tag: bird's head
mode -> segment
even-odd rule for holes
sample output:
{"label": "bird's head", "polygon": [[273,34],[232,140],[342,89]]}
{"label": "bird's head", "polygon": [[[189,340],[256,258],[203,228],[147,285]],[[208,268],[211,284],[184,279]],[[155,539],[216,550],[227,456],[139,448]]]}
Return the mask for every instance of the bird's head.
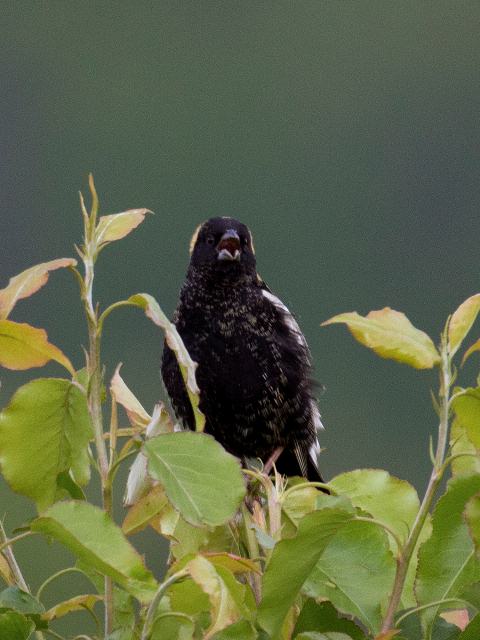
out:
{"label": "bird's head", "polygon": [[190,247],[191,259],[190,264],[193,268],[211,271],[216,274],[223,274],[228,277],[239,277],[247,275],[256,276],[256,263],[252,237],[248,227],[234,218],[226,217],[216,217],[210,219],[198,226],[191,240]]}

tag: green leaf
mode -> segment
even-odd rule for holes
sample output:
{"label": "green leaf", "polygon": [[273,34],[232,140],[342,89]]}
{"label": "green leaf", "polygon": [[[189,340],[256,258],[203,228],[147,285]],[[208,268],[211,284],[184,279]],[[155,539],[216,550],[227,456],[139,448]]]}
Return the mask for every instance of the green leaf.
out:
{"label": "green leaf", "polygon": [[234,574],[239,574],[248,572],[261,573],[258,564],[253,560],[236,555],[232,553],[208,551],[202,554],[205,557],[216,567],[222,567]]}
{"label": "green leaf", "polygon": [[52,537],[66,546],[83,562],[105,575],[109,576],[142,602],[150,602],[155,592],[157,584],[151,573],[145,567],[141,558],[124,536],[120,528],[100,509],[88,503],[80,502],[62,502],[54,505],[32,522],[31,529]]}
{"label": "green leaf", "polygon": [[168,570],[167,575],[173,575],[186,567],[190,561],[198,557],[206,558],[214,567],[220,567],[225,569],[234,575],[253,572],[261,575],[261,571],[257,563],[253,560],[236,555],[232,553],[220,552],[214,552],[206,551],[200,554],[190,553],[184,556],[172,564]]}
{"label": "green leaf", "polygon": [[77,265],[77,260],[70,258],[62,258],[36,265],[11,278],[6,288],[0,290],[0,320],[6,319],[18,300],[29,297],[45,285],[49,277],[49,272],[57,269]]}
{"label": "green leaf", "polygon": [[297,636],[295,640],[352,640],[351,636],[338,632],[327,632],[323,633],[311,631],[312,632],[304,632]]}
{"label": "green leaf", "polygon": [[214,635],[212,640],[256,640],[257,636],[257,633],[251,622],[245,620],[241,620],[225,628]]}
{"label": "green leaf", "polygon": [[468,438],[478,451],[480,451],[480,388],[468,388],[459,393],[452,401],[452,406],[458,420],[465,429]]}
{"label": "green leaf", "polygon": [[168,346],[175,354],[182,375],[195,417],[196,431],[203,431],[205,424],[205,417],[199,408],[199,397],[200,391],[197,384],[195,374],[197,364],[191,358],[174,324],[170,322],[161,309],[157,301],[148,294],[144,293],[131,296],[128,300],[128,302],[143,309],[145,313],[156,325],[161,327],[165,334],[165,339]]}
{"label": "green leaf", "polygon": [[145,529],[153,519],[160,514],[163,509],[167,506],[168,500],[163,489],[160,485],[155,485],[149,492],[130,508],[122,524],[122,531],[127,535],[131,535]]}
{"label": "green leaf", "polygon": [[[463,511],[468,500],[480,491],[480,475],[454,477],[448,484],[447,491],[438,501],[432,517],[432,536],[420,547],[416,587],[416,592],[419,606],[425,604],[458,596],[463,588],[480,579],[480,565],[474,554],[474,546],[463,518]],[[421,614],[425,637],[430,638],[434,619],[440,609],[440,606],[426,608]]]}
{"label": "green leaf", "polygon": [[477,614],[470,622],[464,630],[459,637],[459,640],[478,640],[480,637],[480,614]]}
{"label": "green leaf", "polygon": [[215,527],[201,527],[192,525],[182,518],[178,512],[168,503],[159,516],[158,520],[152,521],[151,526],[171,542],[170,551],[174,559],[181,559],[187,555],[206,550],[213,552],[232,551],[238,548],[238,542],[234,539],[231,528],[228,524]]}
{"label": "green leaf", "polygon": [[209,435],[192,432],[180,432],[158,436],[146,443],[144,449],[149,461],[149,473],[162,484],[170,501],[187,521],[195,525],[207,524],[213,526],[222,524],[233,517],[245,495],[245,485],[238,460],[224,450],[222,446]]}
{"label": "green leaf", "polygon": [[6,479],[14,490],[34,500],[40,511],[54,502],[61,487],[61,475],[70,470],[77,484],[86,484],[89,479],[88,443],[93,434],[85,396],[76,385],[67,380],[57,379],[37,379],[19,388],[8,405],[0,414],[0,464]]}
{"label": "green leaf", "polygon": [[[398,640],[415,640],[424,639],[420,619],[418,614],[411,614],[403,620],[400,626],[400,634]],[[432,636],[433,640],[459,640],[461,631],[457,626],[449,623],[441,617],[437,617],[433,622]],[[397,640],[396,636],[391,640]]]}
{"label": "green leaf", "polygon": [[347,511],[338,509],[324,509],[308,514],[299,522],[297,535],[293,538],[281,540],[275,546],[263,577],[263,597],[258,610],[258,623],[274,638],[281,628],[284,620],[291,606],[294,602],[302,586],[314,568],[318,560],[333,537],[354,517]]}
{"label": "green leaf", "polygon": [[0,613],[0,638],[3,640],[28,640],[35,627],[34,623],[19,613],[12,611],[7,611],[9,612]]}
{"label": "green leaf", "polygon": [[[451,631],[455,633],[459,636],[460,634],[460,630],[463,630],[467,625],[469,621],[469,611],[465,608],[460,609],[449,609],[441,613],[437,620],[443,620],[448,624],[454,627]],[[434,637],[436,637],[435,634],[435,629],[434,632]]]}
{"label": "green leaf", "polygon": [[[317,497],[319,492],[315,487],[306,485],[289,493],[285,493],[282,503],[282,511],[295,526],[299,524],[298,523],[306,514],[315,510]],[[295,486],[296,482],[291,484],[290,478],[288,487]],[[305,480],[302,480],[302,484],[304,484]]]}
{"label": "green leaf", "polygon": [[456,640],[460,637],[461,631],[457,626],[448,622],[441,617],[437,617],[434,622],[432,634],[432,640]]}
{"label": "green leaf", "polygon": [[354,505],[369,513],[373,517],[389,526],[395,532],[402,542],[405,542],[420,506],[420,502],[416,490],[408,482],[389,475],[387,471],[375,469],[359,469],[336,476],[330,482],[336,493],[341,495],[346,494]]}
{"label": "green leaf", "polygon": [[199,585],[191,580],[186,580],[176,583],[169,588],[168,594],[172,611],[177,611],[190,616],[197,616],[203,612],[210,612],[210,600],[207,594],[203,591]]}
{"label": "green leaf", "polygon": [[[416,490],[408,482],[389,475],[386,471],[371,469],[361,469],[339,475],[331,481],[333,487],[339,495],[347,494],[355,506],[367,512],[373,517],[387,525],[396,533],[402,543],[405,543],[414,521],[420,505]],[[416,571],[418,544],[410,563],[402,600],[404,608],[415,606],[413,586]],[[430,535],[431,529],[428,520],[422,532],[422,542]],[[393,553],[397,553],[397,546],[392,537],[387,536]]]}
{"label": "green leaf", "polygon": [[119,213],[100,217],[95,232],[95,238],[97,246],[101,248],[108,243],[114,241],[121,239],[128,235],[132,231],[143,222],[147,213],[153,213],[149,210],[144,208],[134,209]]}
{"label": "green leaf", "polygon": [[[402,543],[405,543],[421,503],[413,486],[406,482],[390,475],[385,470],[367,469],[361,469],[341,474],[331,481],[333,487],[338,494],[348,496],[355,506],[367,512],[373,517],[386,525],[396,533]],[[402,597],[402,603],[405,608],[415,606],[416,602],[413,591],[413,585],[415,577],[419,544],[418,543],[409,566],[408,573]],[[428,519],[421,534],[421,542],[425,541],[431,533],[430,523]],[[388,535],[388,540],[393,553],[397,554],[397,546],[392,537]]]}
{"label": "green leaf", "polygon": [[[112,628],[118,631],[118,636],[117,640],[132,640],[131,631],[135,625],[136,615],[136,604],[133,597],[122,588],[114,584],[113,587],[113,607]],[[103,594],[105,585],[104,576],[89,564],[77,559],[76,566],[90,581],[99,594]],[[130,635],[125,638],[126,629]]]}
{"label": "green leaf", "polygon": [[302,608],[294,630],[293,637],[296,638],[298,634],[310,631],[330,632],[333,631],[345,633],[354,640],[366,640],[366,637],[361,629],[352,621],[345,618],[341,618],[338,612],[330,602],[324,602],[318,603],[312,599],[308,599]]}
{"label": "green leaf", "polygon": [[459,419],[455,418],[452,423],[450,434],[450,440],[451,452],[454,457],[460,454],[469,454],[460,456],[452,460],[451,467],[453,475],[480,473],[480,458],[475,447],[469,438],[466,427],[460,423]]}
{"label": "green leaf", "polygon": [[65,491],[65,497],[71,498],[75,500],[86,500],[86,496],[80,486],[76,483],[74,481],[68,472],[65,471],[60,473],[57,477],[57,484],[59,489]]}
{"label": "green leaf", "polygon": [[112,633],[105,637],[105,640],[138,640],[139,636],[139,632],[132,636],[132,628],[119,628],[112,632]]}
{"label": "green leaf", "polygon": [[70,361],[60,349],[48,341],[48,337],[45,330],[37,328],[25,323],[18,323],[7,320],[0,320],[0,365],[6,368],[14,370],[23,370],[31,368],[44,366],[49,360],[54,360],[61,364],[74,376],[75,371]]}
{"label": "green leaf", "polygon": [[184,614],[175,612],[169,613],[168,612],[157,616],[150,635],[150,640],[192,640],[194,632],[194,624],[193,620]]}
{"label": "green leaf", "polygon": [[114,629],[126,630],[130,630],[130,635],[127,635],[126,640],[131,640],[131,630],[134,628],[136,619],[136,604],[133,597],[124,590],[116,585],[113,586],[113,620],[112,625]]}
{"label": "green leaf", "polygon": [[352,521],[340,530],[327,547],[302,588],[309,597],[327,599],[342,613],[355,616],[374,633],[379,632],[387,599],[393,583],[395,572],[395,564],[385,532],[374,524],[361,521]]}
{"label": "green leaf", "polygon": [[464,517],[468,526],[469,531],[475,547],[477,558],[480,558],[480,493],[471,497],[467,502],[465,506]]}
{"label": "green leaf", "polygon": [[249,617],[249,611],[245,603],[245,594],[247,587],[237,582],[232,573],[223,567],[215,566],[204,557],[198,556],[189,562],[186,568],[189,572],[192,578],[209,597],[211,607],[210,611],[211,623],[209,628],[204,636],[205,640],[211,638],[214,634],[235,622],[242,616]]}
{"label": "green leaf", "polygon": [[249,619],[251,615],[246,602],[249,587],[238,582],[230,571],[222,566],[216,565],[203,556],[198,556],[188,563],[187,568],[192,578],[208,596],[210,601],[210,610],[211,624],[204,637],[209,638],[219,631],[235,622],[241,617]]}
{"label": "green leaf", "polygon": [[400,606],[405,609],[417,606],[417,600],[415,592],[415,583],[417,575],[418,561],[418,554],[421,547],[426,540],[428,540],[432,532],[431,517],[428,513],[426,519],[412,554],[410,562],[408,567],[401,599]]}
{"label": "green leaf", "polygon": [[352,312],[340,314],[324,322],[322,326],[338,323],[345,323],[355,338],[364,345],[372,349],[381,357],[393,359],[419,369],[431,368],[440,362],[440,356],[431,339],[427,334],[414,327],[404,314],[387,307],[381,310],[372,311],[365,317],[361,316],[356,312]]}
{"label": "green leaf", "polygon": [[459,595],[460,601],[466,602],[472,605],[476,609],[480,612],[480,581],[468,585],[462,589]]}
{"label": "green leaf", "polygon": [[449,349],[452,356],[453,356],[470,330],[480,310],[480,294],[475,294],[462,303],[453,314],[450,320],[448,328]]}
{"label": "green leaf", "polygon": [[4,590],[0,594],[0,610],[7,609],[11,609],[26,615],[36,615],[43,614],[45,610],[44,606],[35,598],[31,595],[15,586],[11,586]]}

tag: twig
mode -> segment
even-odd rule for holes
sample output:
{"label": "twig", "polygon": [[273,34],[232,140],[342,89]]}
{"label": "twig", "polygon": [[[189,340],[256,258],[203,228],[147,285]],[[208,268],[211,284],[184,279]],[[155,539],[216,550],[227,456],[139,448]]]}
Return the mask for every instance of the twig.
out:
{"label": "twig", "polygon": [[427,517],[436,491],[440,483],[446,467],[444,461],[447,443],[449,426],[449,412],[450,404],[449,395],[452,382],[450,358],[448,349],[447,332],[447,327],[442,335],[441,354],[440,398],[440,421],[438,431],[438,438],[435,461],[426,491],[409,536],[403,548],[397,558],[397,568],[392,592],[382,626],[381,632],[385,633],[392,628],[395,613],[398,607],[401,598],[408,569],[411,559]]}
{"label": "twig", "polygon": [[[3,554],[7,562],[11,572],[18,587],[27,592],[29,591],[28,587],[22,574],[11,548],[12,540],[14,541],[15,539],[8,540],[2,521],[0,519],[0,539],[2,542],[0,549],[4,549]],[[19,539],[18,535],[16,539]]]}
{"label": "twig", "polygon": [[2,531],[2,537],[3,541],[0,545],[0,552],[4,550],[6,548],[12,545],[18,541],[24,538],[35,534],[35,532],[31,531],[27,531],[20,534],[12,538],[4,538],[5,533],[3,529]]}
{"label": "twig", "polygon": [[167,590],[171,585],[187,576],[189,572],[182,570],[171,576],[159,586],[152,601],[149,606],[142,631],[141,640],[148,640],[150,636],[151,630],[155,617],[156,611],[161,600]]}

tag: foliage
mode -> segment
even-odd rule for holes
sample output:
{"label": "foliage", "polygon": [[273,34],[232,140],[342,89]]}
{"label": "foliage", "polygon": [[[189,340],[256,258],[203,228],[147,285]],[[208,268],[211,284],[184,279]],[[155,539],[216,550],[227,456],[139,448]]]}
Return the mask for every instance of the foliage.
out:
{"label": "foliage", "polygon": [[[0,292],[0,365],[9,369],[29,369],[54,360],[68,372],[69,378],[38,378],[20,387],[0,413],[0,466],[10,488],[34,501],[39,515],[10,538],[0,522],[0,576],[6,587],[0,593],[0,636],[2,640],[59,637],[55,620],[82,610],[105,622],[90,640],[190,640],[194,639],[299,640],[436,639],[467,640],[479,637],[480,628],[480,387],[454,387],[457,371],[454,361],[480,310],[480,293],[470,297],[448,318],[438,346],[402,313],[387,308],[362,316],[355,312],[339,314],[323,324],[345,323],[356,339],[379,354],[418,369],[438,368],[440,383],[433,405],[439,417],[436,451],[431,450],[432,474],[422,500],[410,484],[379,469],[361,469],[340,474],[328,483],[328,494],[299,478],[267,477],[260,469],[241,469],[239,463],[204,431],[194,364],[176,330],[150,294],[136,294],[101,311],[92,296],[97,257],[108,244],[124,238],[146,219],[146,208],[98,217],[98,198],[90,176],[91,208],[88,213],[81,197],[85,239],[77,251],[83,263],[83,274],[72,257],[39,264],[16,276]],[[140,308],[159,327],[177,357],[196,418],[196,432],[176,432],[174,419],[160,402],[149,414],[120,376],[120,365],[113,374],[107,391],[100,346],[107,318],[114,310],[129,306]],[[83,368],[75,370],[69,358],[48,340],[45,330],[7,318],[18,300],[30,296],[46,283],[51,271],[67,267],[78,281],[90,339]],[[16,541],[35,534],[58,541],[72,552],[78,564],[50,577],[33,595],[13,555]],[[154,577],[127,537],[148,526],[170,542],[170,560],[165,577]],[[44,586],[68,571],[86,573],[94,588],[46,608],[43,599]],[[132,462],[125,492],[126,515],[122,524],[113,520],[113,491],[117,470],[127,459]],[[82,488],[90,482],[91,466],[100,479],[102,505],[87,503]],[[479,339],[464,351],[462,362],[480,349]],[[119,426],[118,404],[123,407],[130,425]],[[436,496],[447,473],[452,475],[442,496]]]}

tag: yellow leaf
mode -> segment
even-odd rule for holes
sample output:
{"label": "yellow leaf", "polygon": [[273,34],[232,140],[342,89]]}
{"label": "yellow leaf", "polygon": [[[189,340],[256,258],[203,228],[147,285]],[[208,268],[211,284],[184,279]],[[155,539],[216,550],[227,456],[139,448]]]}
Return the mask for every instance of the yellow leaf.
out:
{"label": "yellow leaf", "polygon": [[100,217],[96,230],[96,242],[98,246],[102,245],[109,242],[121,239],[128,235],[134,229],[142,223],[147,213],[153,213],[147,209],[143,208],[139,209],[134,209],[119,213]]}
{"label": "yellow leaf", "polygon": [[117,402],[123,406],[126,412],[131,425],[145,428],[151,420],[150,416],[146,411],[138,400],[125,383],[119,373],[121,366],[121,362],[117,367],[111,381],[110,387],[112,394]]}
{"label": "yellow leaf", "polygon": [[359,342],[368,347],[382,357],[392,359],[419,369],[431,368],[440,362],[440,356],[431,339],[427,334],[413,326],[405,314],[387,307],[381,310],[372,311],[364,317],[355,312],[340,314],[324,322],[322,326],[338,323],[345,323],[353,335]]}
{"label": "yellow leaf", "polygon": [[448,331],[449,347],[451,355],[455,353],[472,326],[480,310],[480,294],[475,294],[463,302],[457,309],[452,316],[450,320]]}
{"label": "yellow leaf", "polygon": [[479,339],[475,342],[467,349],[462,358],[462,363],[461,361],[462,366],[463,366],[468,358],[475,352],[480,351],[480,339]]}
{"label": "yellow leaf", "polygon": [[77,264],[77,260],[70,258],[62,258],[39,264],[30,268],[11,278],[6,288],[0,290],[0,319],[6,319],[18,300],[28,297],[45,285],[49,277],[49,272],[63,267],[74,266]]}
{"label": "yellow leaf", "polygon": [[123,522],[122,527],[123,532],[127,535],[131,535],[144,529],[151,523],[152,519],[158,516],[168,503],[166,496],[163,489],[160,485],[156,485],[150,490],[148,494],[144,496],[130,508]]}
{"label": "yellow leaf", "polygon": [[103,597],[95,594],[85,594],[73,597],[56,605],[47,611],[41,616],[43,620],[50,621],[64,616],[74,611],[80,611],[86,609],[93,610],[95,604],[103,599]]}
{"label": "yellow leaf", "polygon": [[165,334],[165,339],[167,344],[175,353],[179,366],[194,413],[197,431],[203,431],[205,423],[205,417],[199,408],[199,395],[200,391],[197,384],[195,374],[197,363],[192,360],[174,324],[170,322],[161,309],[157,301],[149,294],[143,293],[131,296],[128,300],[128,302],[142,308],[147,316],[156,324],[162,328]]}
{"label": "yellow leaf", "polygon": [[204,552],[202,555],[207,558],[210,562],[216,566],[221,566],[232,572],[233,574],[249,572],[254,572],[260,574],[262,573],[257,563],[253,560],[246,558],[227,552]]}
{"label": "yellow leaf", "polygon": [[0,551],[0,577],[9,585],[15,585],[15,579],[12,573],[9,565],[4,555]]}
{"label": "yellow leaf", "polygon": [[240,618],[242,610],[237,594],[243,587],[233,579],[228,577],[230,574],[221,568],[217,568],[203,556],[198,556],[188,563],[187,568],[192,578],[209,597],[211,605],[211,625],[203,637],[207,640],[220,631]]}
{"label": "yellow leaf", "polygon": [[70,361],[61,350],[49,342],[46,331],[24,323],[17,323],[7,320],[0,320],[0,366],[15,370],[22,370],[30,368],[43,366],[50,360],[54,360],[61,364],[74,376],[75,371]]}

